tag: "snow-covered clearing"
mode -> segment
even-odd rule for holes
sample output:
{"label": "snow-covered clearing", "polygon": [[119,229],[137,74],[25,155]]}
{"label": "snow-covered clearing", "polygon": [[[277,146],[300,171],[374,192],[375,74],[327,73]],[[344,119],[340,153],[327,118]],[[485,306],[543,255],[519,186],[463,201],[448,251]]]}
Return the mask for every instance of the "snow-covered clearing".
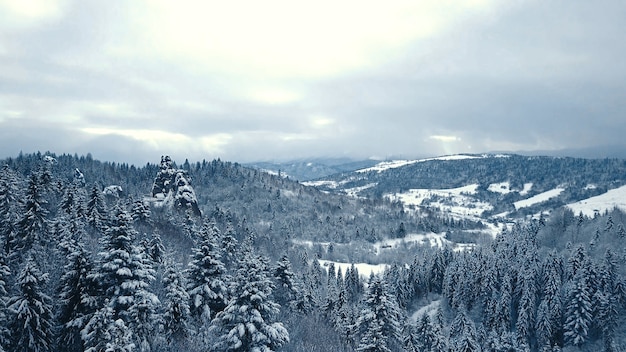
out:
{"label": "snow-covered clearing", "polygon": [[388,249],[401,247],[407,245],[429,245],[432,247],[443,247],[446,245],[455,245],[450,241],[445,238],[445,233],[435,233],[431,232],[424,234],[419,234],[415,233],[411,234],[407,234],[404,238],[387,239],[374,243],[373,245],[376,250],[376,253],[380,253],[380,249]]}
{"label": "snow-covered clearing", "polygon": [[428,314],[430,318],[433,318],[441,304],[441,300],[437,300],[433,301],[429,304],[416,310],[409,318],[411,322],[416,323],[420,318],[426,314]]}
{"label": "snow-covered clearing", "polygon": [[525,183],[523,189],[518,193],[523,196],[524,196],[528,194],[532,188],[533,187],[533,183],[532,182],[530,183]]}
{"label": "snow-covered clearing", "polygon": [[387,161],[381,162],[372,167],[367,168],[358,170],[355,171],[359,173],[364,173],[374,171],[381,172],[386,170],[400,167],[416,163],[429,161],[440,160],[445,161],[470,159],[483,158],[487,156],[481,156],[465,155],[459,154],[457,155],[452,155],[437,157],[421,159],[413,160],[397,160]]}
{"label": "snow-covered clearing", "polygon": [[496,193],[507,194],[513,191],[510,188],[510,182],[506,182],[494,183],[489,185],[488,187],[488,191]]}
{"label": "snow-covered clearing", "polygon": [[626,185],[618,188],[612,189],[603,194],[566,205],[568,207],[577,215],[581,212],[585,215],[591,217],[597,212],[601,214],[607,210],[610,211],[616,207],[626,212]]}
{"label": "snow-covered clearing", "polygon": [[492,210],[493,206],[488,203],[480,201],[470,196],[476,193],[478,184],[474,184],[451,189],[411,189],[405,192],[392,194],[386,196],[392,201],[399,200],[409,210],[414,207],[423,205],[424,201],[435,198],[436,199],[427,204],[432,208],[438,208],[444,213],[457,219],[472,218],[479,218],[485,211]]}
{"label": "snow-covered clearing", "polygon": [[[372,274],[377,275],[382,274],[388,265],[386,264],[379,264],[375,265],[364,263],[354,263],[355,268],[358,270],[360,276],[367,278]],[[345,263],[319,259],[321,266],[327,270],[328,267],[331,262],[335,264],[335,270],[341,269],[342,273],[346,273],[347,270],[351,267],[352,263]]]}
{"label": "snow-covered clearing", "polygon": [[514,202],[515,209],[518,209],[531,206],[548,200],[555,197],[559,196],[564,190],[564,188],[558,188],[541,193],[529,198],[520,201]]}
{"label": "snow-covered clearing", "polygon": [[312,187],[316,187],[323,186],[333,189],[337,188],[339,186],[339,182],[333,181],[322,180],[320,181],[307,181],[300,183],[303,185]]}
{"label": "snow-covered clearing", "polygon": [[377,183],[371,183],[364,186],[356,187],[352,188],[344,189],[345,194],[351,197],[358,198],[360,192],[366,189],[373,187],[377,185]]}

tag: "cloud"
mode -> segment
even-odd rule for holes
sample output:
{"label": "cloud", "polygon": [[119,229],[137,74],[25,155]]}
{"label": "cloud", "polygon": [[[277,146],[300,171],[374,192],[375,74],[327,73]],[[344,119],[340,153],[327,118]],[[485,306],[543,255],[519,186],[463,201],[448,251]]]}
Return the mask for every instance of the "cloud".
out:
{"label": "cloud", "polygon": [[530,150],[586,147],[607,144],[623,145],[626,80],[626,43],[623,39],[625,3],[609,0],[596,3],[581,1],[395,1],[390,3],[317,1],[307,4],[281,0],[258,2],[135,1],[131,2],[37,1],[12,2],[0,0],[0,146],[9,157],[22,150],[45,150],[100,154],[118,160],[134,159],[142,163],[155,160],[154,155],[178,153],[189,160],[217,157],[238,161],[315,156],[416,156],[497,150]]}

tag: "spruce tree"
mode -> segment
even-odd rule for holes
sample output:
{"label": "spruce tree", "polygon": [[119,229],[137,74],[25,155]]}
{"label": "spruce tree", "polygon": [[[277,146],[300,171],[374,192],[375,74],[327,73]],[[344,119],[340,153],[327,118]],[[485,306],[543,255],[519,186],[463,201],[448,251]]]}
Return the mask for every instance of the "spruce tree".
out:
{"label": "spruce tree", "polygon": [[220,250],[217,245],[216,238],[217,234],[212,224],[205,223],[199,235],[199,241],[197,245],[192,248],[192,255],[186,272],[188,284],[187,288],[190,298],[190,311],[192,316],[202,325],[206,325],[221,311],[226,307],[229,298],[226,274],[226,269],[221,260]]}
{"label": "spruce tree", "polygon": [[167,259],[162,280],[165,292],[165,298],[163,304],[163,326],[166,342],[170,345],[174,345],[188,338],[191,332],[191,328],[189,324],[190,313],[189,306],[189,296],[185,288],[185,284],[184,277],[181,273],[179,265]]}
{"label": "spruce tree", "polygon": [[239,266],[234,283],[233,291],[235,295],[224,310],[219,312],[213,321],[211,329],[217,336],[217,342],[213,347],[218,351],[273,351],[289,341],[289,334],[281,322],[276,322],[275,318],[279,312],[279,305],[271,300],[273,285],[268,276],[268,266],[266,258],[256,255],[249,248],[244,250],[244,254]]}
{"label": "spruce tree", "polygon": [[91,316],[97,308],[97,299],[96,284],[89,276],[93,269],[93,265],[88,253],[79,241],[69,247],[64,271],[61,277],[59,287],[59,299],[60,305],[58,310],[57,319],[60,326],[58,344],[59,348],[65,351],[83,351],[84,347],[80,332],[85,327]]}
{"label": "spruce tree", "polygon": [[580,346],[588,340],[588,335],[592,319],[592,307],[590,289],[582,270],[579,270],[574,278],[573,282],[569,286],[567,293],[567,302],[564,329],[564,336],[567,344],[576,346]]}
{"label": "spruce tree", "polygon": [[14,242],[14,237],[16,233],[16,227],[15,227],[19,217],[19,206],[20,192],[18,178],[14,171],[9,168],[8,165],[4,165],[0,171],[0,238],[3,242],[1,244],[4,251],[8,254]]}
{"label": "spruce tree", "polygon": [[363,308],[358,319],[357,324],[358,328],[362,335],[359,345],[358,350],[369,351],[374,351],[371,346],[373,342],[378,336],[384,336],[384,341],[380,341],[375,343],[376,348],[383,348],[379,346],[385,346],[385,348],[393,348],[401,343],[401,335],[400,324],[401,318],[395,298],[389,291],[388,285],[385,280],[378,276],[372,276],[368,284],[368,290],[363,301]]}
{"label": "spruce tree", "polygon": [[120,318],[131,330],[138,345],[144,350],[146,339],[150,338],[148,332],[154,328],[149,325],[153,322],[151,318],[159,302],[156,296],[149,291],[149,285],[154,279],[154,270],[144,251],[138,246],[134,244],[136,233],[131,225],[132,219],[126,211],[118,207],[115,211],[114,216],[110,221],[111,225],[106,230],[100,254],[99,268],[91,276],[103,290],[103,295],[112,311],[112,319],[115,323]]}
{"label": "spruce tree", "polygon": [[9,304],[9,311],[11,315],[10,330],[11,328],[11,351],[29,351],[44,352],[52,350],[52,345],[53,333],[52,326],[53,322],[50,298],[43,293],[43,287],[48,276],[49,275],[41,273],[31,255],[29,255],[17,279],[17,284],[19,288],[17,294],[10,299]]}
{"label": "spruce tree", "polygon": [[19,256],[26,253],[36,245],[42,245],[42,241],[47,237],[46,234],[48,226],[47,221],[48,210],[46,208],[47,201],[45,200],[41,185],[37,175],[33,174],[30,178],[22,208],[22,214],[17,223],[16,235],[12,244],[16,252],[14,254],[15,259],[19,259]]}

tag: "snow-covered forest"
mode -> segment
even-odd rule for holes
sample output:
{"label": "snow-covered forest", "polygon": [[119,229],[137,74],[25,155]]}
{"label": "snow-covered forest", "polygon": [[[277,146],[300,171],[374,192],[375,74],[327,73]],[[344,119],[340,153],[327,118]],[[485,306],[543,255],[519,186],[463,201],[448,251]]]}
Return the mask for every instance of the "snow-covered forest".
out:
{"label": "snow-covered forest", "polygon": [[[434,234],[455,232],[458,239],[487,229],[481,221],[450,217],[424,209],[418,215],[406,212],[402,205],[383,198],[365,199],[323,192],[291,180],[219,160],[177,164],[167,157],[142,167],[95,161],[90,156],[35,154],[6,159],[0,165],[0,351],[577,351],[622,351],[626,349],[626,249],[624,245],[626,214],[617,209],[590,217],[562,207],[548,215],[503,225],[496,237],[482,236],[466,247]],[[433,243],[404,245],[382,250],[384,240],[400,240],[422,234],[439,239]],[[357,263],[379,264],[380,271],[363,272]]]}

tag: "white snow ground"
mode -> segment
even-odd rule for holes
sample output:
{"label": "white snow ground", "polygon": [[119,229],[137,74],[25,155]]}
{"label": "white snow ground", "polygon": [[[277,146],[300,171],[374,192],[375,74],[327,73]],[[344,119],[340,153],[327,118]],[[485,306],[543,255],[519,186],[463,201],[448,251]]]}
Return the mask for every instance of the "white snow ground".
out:
{"label": "white snow ground", "polygon": [[372,167],[367,168],[358,170],[355,172],[362,173],[374,171],[381,172],[389,169],[396,168],[421,162],[437,160],[445,160],[443,161],[452,160],[474,159],[488,156],[481,156],[465,155],[460,154],[456,155],[451,155],[431,158],[412,160],[397,160],[387,161],[381,162],[376,165]]}
{"label": "white snow ground", "polygon": [[[358,271],[360,276],[368,279],[371,274],[377,275],[382,274],[388,265],[386,264],[379,264],[375,265],[364,263],[354,263],[355,267]],[[352,263],[334,262],[335,261],[323,260],[320,259],[318,260],[323,268],[327,270],[329,263],[333,262],[335,266],[335,270],[341,269],[342,273],[346,273],[347,270],[351,267]]]}
{"label": "white snow ground", "polygon": [[603,194],[566,205],[568,207],[577,215],[581,212],[585,215],[591,217],[593,216],[595,212],[603,213],[607,210],[611,210],[616,207],[626,212],[626,185],[618,188],[612,189]]}
{"label": "white snow ground", "polygon": [[564,190],[564,188],[557,188],[541,193],[529,198],[515,202],[514,203],[515,208],[518,209],[531,206],[548,200],[555,197],[559,196]]}
{"label": "white snow ground", "polygon": [[480,201],[470,196],[476,193],[478,183],[451,189],[411,189],[405,192],[386,195],[392,201],[400,200],[409,212],[413,207],[422,205],[425,200],[436,197],[438,201],[430,202],[428,206],[438,208],[444,213],[454,218],[459,219],[469,218],[473,219],[480,218],[484,211],[492,210],[493,206],[488,203]]}

